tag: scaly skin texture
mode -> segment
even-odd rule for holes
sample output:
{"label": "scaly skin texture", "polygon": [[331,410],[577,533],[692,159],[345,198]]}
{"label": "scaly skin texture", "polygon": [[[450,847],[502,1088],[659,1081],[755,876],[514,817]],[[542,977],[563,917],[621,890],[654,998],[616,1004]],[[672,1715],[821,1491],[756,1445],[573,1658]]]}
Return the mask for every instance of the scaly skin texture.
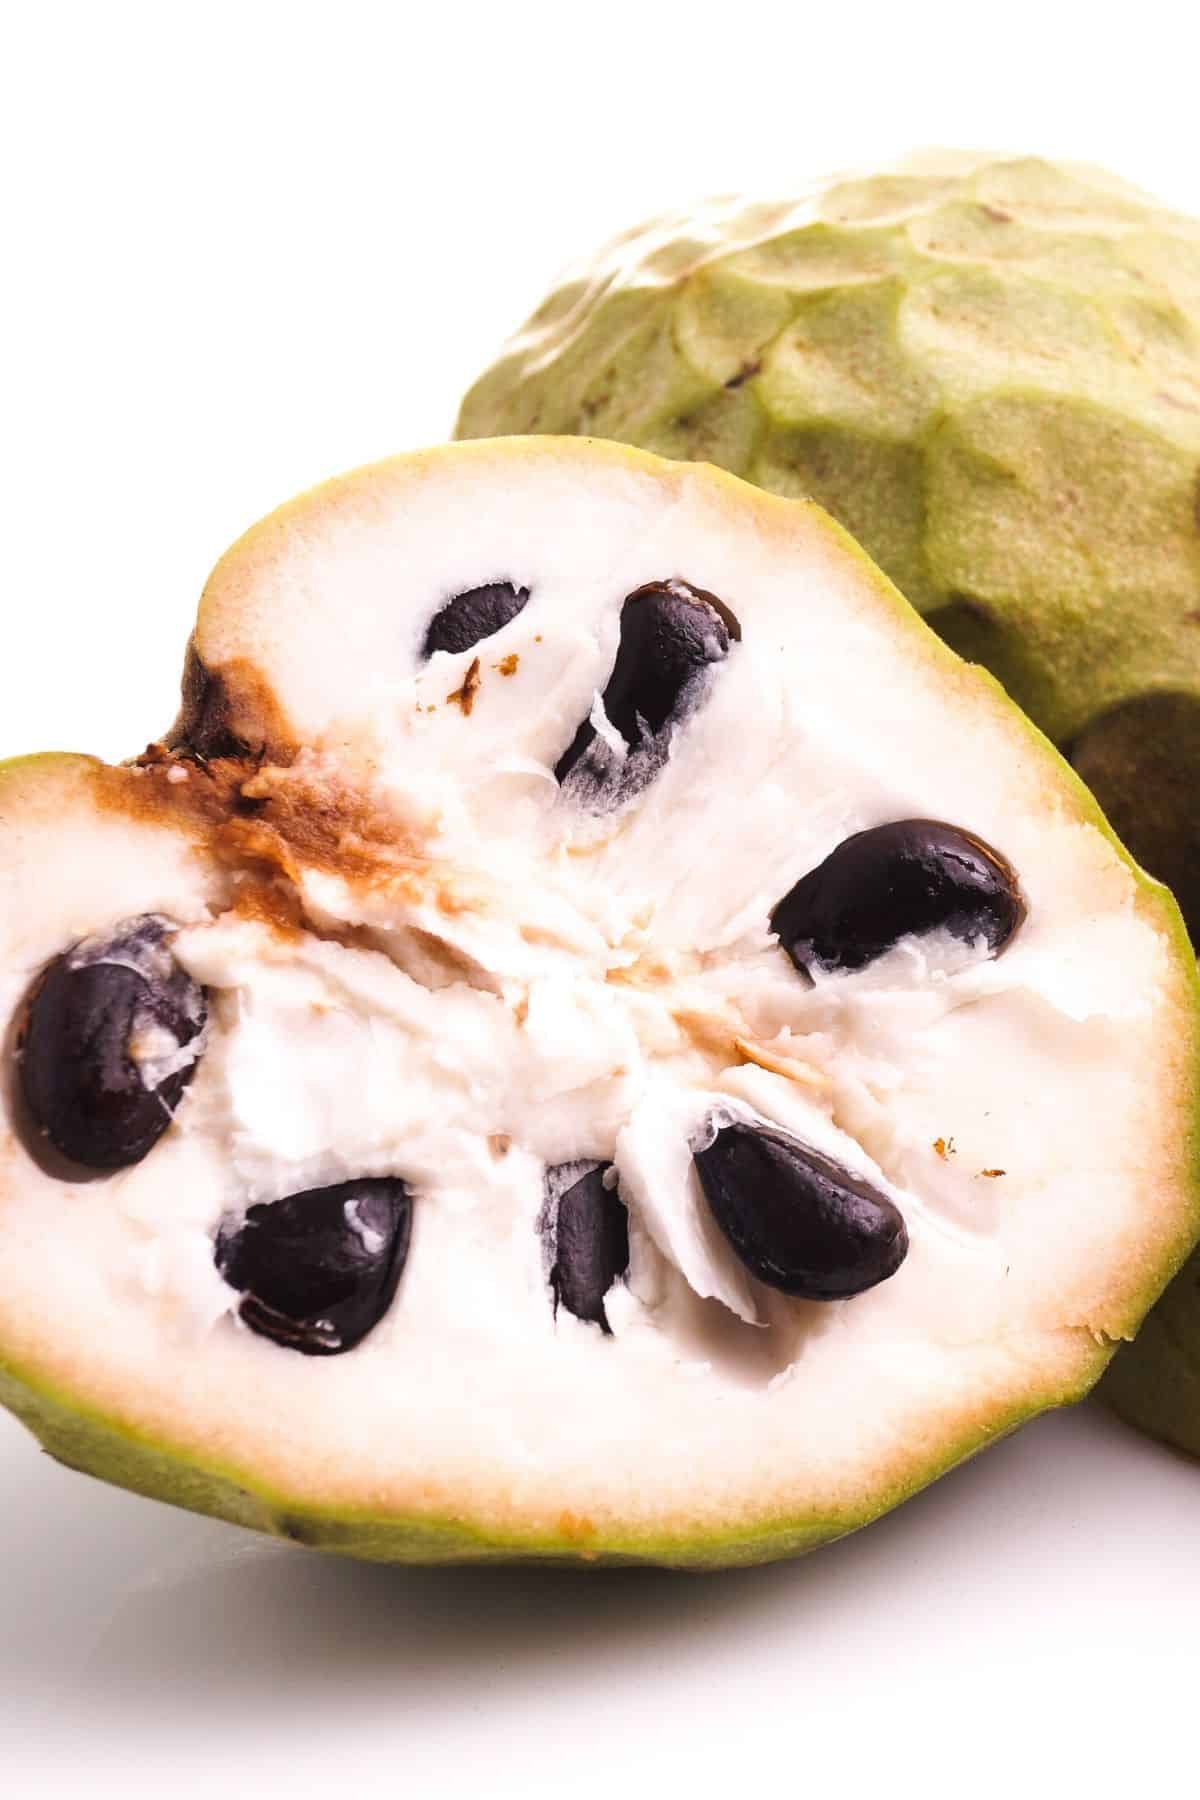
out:
{"label": "scaly skin texture", "polygon": [[1174,889],[1196,943],[1200,937],[1200,490],[1200,223],[1168,213],[1105,175],[1035,160],[943,154],[888,173],[838,181],[781,204],[716,203],[627,233],[547,300],[463,401],[458,436],[563,432],[617,438],[672,457],[712,461],[777,493],[815,497],[847,527],[942,636],[966,658],[984,663],[1083,775],[1137,859]]}

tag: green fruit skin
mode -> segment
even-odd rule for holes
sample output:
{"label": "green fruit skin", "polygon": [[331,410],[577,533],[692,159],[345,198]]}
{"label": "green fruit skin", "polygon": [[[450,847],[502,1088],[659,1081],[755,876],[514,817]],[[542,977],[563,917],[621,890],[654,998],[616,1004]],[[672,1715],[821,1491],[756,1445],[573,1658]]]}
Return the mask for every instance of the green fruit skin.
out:
{"label": "green fruit skin", "polygon": [[[946,153],[889,172],[837,180],[778,206],[723,203],[656,222],[620,240],[547,300],[463,401],[456,434],[573,433],[615,437],[673,457],[712,461],[772,491],[815,497],[846,526],[950,645],[988,668],[1073,763],[1136,858],[1175,892],[1195,945],[1200,935],[1200,222],[1168,212],[1104,173],[1031,159]],[[1110,1373],[1104,1391],[1129,1421],[1200,1456],[1200,1256]]]}
{"label": "green fruit skin", "polygon": [[[71,1397],[48,1393],[0,1365],[0,1403],[21,1419],[55,1461],[152,1499],[269,1534],[297,1545],[367,1561],[415,1564],[514,1561],[571,1563],[585,1567],[645,1565],[703,1572],[758,1564],[803,1554],[872,1522],[959,1463],[1026,1423],[1032,1409],[1014,1406],[1011,1415],[947,1443],[943,1457],[933,1461],[920,1479],[874,1489],[864,1507],[830,1516],[779,1519],[750,1530],[657,1536],[652,1533],[582,1537],[567,1525],[541,1532],[518,1533],[490,1527],[487,1521],[446,1517],[384,1517],[313,1508],[258,1486],[245,1474],[202,1463],[138,1436],[123,1423],[87,1413]],[[1033,1412],[1075,1401],[1090,1384],[1091,1377],[1080,1387],[1044,1394]],[[1098,1365],[1110,1353],[1098,1351]]]}
{"label": "green fruit skin", "polygon": [[953,649],[986,666],[1081,772],[1137,859],[1174,890],[1197,943],[1200,936],[1200,531],[1200,223],[1167,212],[1103,174],[1033,160],[944,154],[894,172],[838,181],[777,206],[725,202],[656,222],[618,241],[547,300],[462,402],[458,437],[558,432],[616,438],[674,458],[711,461],[774,492],[815,498],[846,527]]}
{"label": "green fruit skin", "polygon": [[1193,1457],[1200,1458],[1200,1252],[1183,1267],[1144,1323],[1135,1341],[1120,1352],[1110,1365],[1100,1391],[1116,1412],[1132,1426]]}

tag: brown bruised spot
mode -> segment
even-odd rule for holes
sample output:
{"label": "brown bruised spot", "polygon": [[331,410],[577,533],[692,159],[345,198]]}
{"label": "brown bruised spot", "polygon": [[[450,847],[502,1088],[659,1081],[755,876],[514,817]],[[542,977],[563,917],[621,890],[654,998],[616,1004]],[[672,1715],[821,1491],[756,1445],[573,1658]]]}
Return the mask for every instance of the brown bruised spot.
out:
{"label": "brown bruised spot", "polygon": [[[153,745],[149,759],[123,767],[99,765],[90,773],[96,808],[181,832],[220,863],[267,883],[281,877],[295,885],[306,867],[332,873],[353,883],[388,887],[417,901],[433,901],[447,911],[461,911],[475,903],[455,889],[456,871],[429,858],[419,837],[376,800],[344,780],[306,762],[250,769],[242,759],[216,758],[196,762]],[[181,765],[189,772],[186,782],[175,779]]]}
{"label": "brown bruised spot", "polygon": [[944,1161],[957,1154],[953,1137],[946,1138],[938,1137],[933,1143],[932,1147],[937,1155]]}
{"label": "brown bruised spot", "polygon": [[505,677],[511,677],[517,672],[519,665],[519,655],[511,652],[495,665],[500,674]]}
{"label": "brown bruised spot", "polygon": [[459,705],[464,716],[470,716],[473,709],[475,697],[481,685],[480,662],[479,657],[474,657],[467,670],[461,687],[446,697],[447,704],[453,703]]}
{"label": "brown bruised spot", "polygon": [[994,1179],[1002,1177],[1007,1173],[1003,1168],[986,1168],[979,1172],[983,1178]]}
{"label": "brown bruised spot", "polygon": [[416,835],[372,796],[319,765],[304,763],[285,767],[266,766],[243,778],[223,835],[227,842],[276,865],[293,880],[300,865],[352,877],[367,878],[425,870],[428,864]]}
{"label": "brown bruised spot", "polygon": [[166,749],[208,760],[258,756],[284,764],[295,756],[296,740],[263,673],[246,659],[233,659],[217,671],[207,667],[190,639],[181,684],[181,710],[165,741]]}
{"label": "brown bruised spot", "polygon": [[230,912],[238,920],[265,926],[283,938],[300,939],[308,933],[295,892],[276,880],[266,880],[249,877],[239,882]]}
{"label": "brown bruised spot", "polygon": [[509,1133],[495,1133],[490,1135],[487,1140],[489,1148],[494,1156],[498,1159],[506,1157],[511,1149],[513,1140]]}
{"label": "brown bruised spot", "polygon": [[565,1509],[559,1516],[558,1529],[560,1536],[579,1549],[580,1554],[589,1560],[589,1551],[584,1547],[596,1534],[596,1525],[589,1517]]}
{"label": "brown bruised spot", "polygon": [[[202,843],[208,843],[230,814],[247,771],[246,762],[221,758],[193,763],[185,753],[170,752],[163,744],[151,745],[143,757],[133,764],[117,766],[98,764],[89,773],[93,800],[98,810],[123,814],[137,822],[170,827]],[[188,780],[179,782],[174,772],[181,767],[188,771]]]}

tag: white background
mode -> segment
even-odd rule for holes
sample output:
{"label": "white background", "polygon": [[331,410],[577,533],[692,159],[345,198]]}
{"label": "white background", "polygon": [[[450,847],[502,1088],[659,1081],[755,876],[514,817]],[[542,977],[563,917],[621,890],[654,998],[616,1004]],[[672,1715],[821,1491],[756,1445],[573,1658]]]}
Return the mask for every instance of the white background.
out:
{"label": "white background", "polygon": [[[1200,212],[1196,119],[1197,26],[1185,1],[1115,10],[1072,4],[825,6],[598,4],[141,6],[109,4],[0,6],[0,409],[0,755],[44,746],[128,756],[170,721],[183,642],[207,566],[255,516],[326,473],[447,434],[459,395],[564,264],[639,217],[715,190],[775,191],[930,142],[1034,150],[1099,161]],[[438,1795],[845,1794],[1144,1794],[1160,1779],[1192,1793],[1200,1606],[1200,1469],[1144,1443],[1092,1406],[1035,1425],[865,1534],[796,1565],[725,1576],[378,1570],[321,1560],[95,1486],[50,1464],[9,1420],[0,1423],[0,1789],[7,1793]]]}

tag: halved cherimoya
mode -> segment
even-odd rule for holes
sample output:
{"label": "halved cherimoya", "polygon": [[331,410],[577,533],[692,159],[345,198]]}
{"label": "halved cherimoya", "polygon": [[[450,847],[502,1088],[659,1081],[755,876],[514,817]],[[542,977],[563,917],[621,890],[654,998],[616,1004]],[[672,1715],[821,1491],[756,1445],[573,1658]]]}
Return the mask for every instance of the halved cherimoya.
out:
{"label": "halved cherimoya", "polygon": [[220,562],[201,601],[176,729],[129,767],[58,755],[9,763],[0,774],[5,1131],[0,1176],[0,1393],[56,1457],[130,1487],[314,1545],[373,1558],[573,1557],[708,1566],[793,1554],[863,1523],[1033,1413],[1083,1394],[1165,1284],[1196,1236],[1197,980],[1173,903],[1123,855],[1079,782],[987,676],[955,659],[825,514],[718,474],[584,439],[478,442],[401,458],[330,483],[270,516]]}

